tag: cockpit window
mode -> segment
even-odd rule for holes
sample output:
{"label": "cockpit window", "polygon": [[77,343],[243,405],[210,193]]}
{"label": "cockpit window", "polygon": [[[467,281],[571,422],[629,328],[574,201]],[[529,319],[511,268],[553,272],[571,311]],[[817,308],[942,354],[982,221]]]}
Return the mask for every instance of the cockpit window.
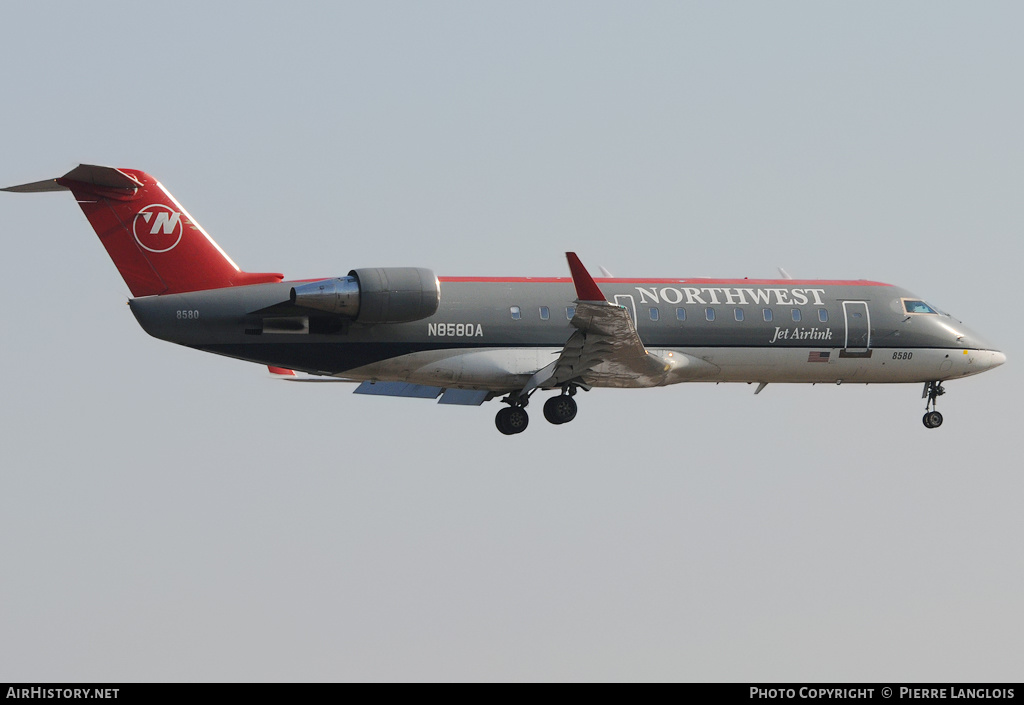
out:
{"label": "cockpit window", "polygon": [[939,312],[924,301],[911,299],[903,299],[903,303],[906,313],[911,314],[936,314]]}

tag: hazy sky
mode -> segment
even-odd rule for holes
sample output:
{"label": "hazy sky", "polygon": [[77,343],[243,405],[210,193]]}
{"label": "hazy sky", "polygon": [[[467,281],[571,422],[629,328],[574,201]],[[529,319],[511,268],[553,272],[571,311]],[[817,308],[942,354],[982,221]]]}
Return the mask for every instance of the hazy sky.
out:
{"label": "hazy sky", "polygon": [[0,195],[0,232],[5,248],[0,439],[0,681],[542,679],[1020,681],[1024,659],[1020,422],[1022,325],[1015,314],[1022,256],[1024,165],[1024,8],[1018,3],[603,3],[529,3],[10,3],[0,28],[0,186],[59,176],[81,162],[142,169],[160,179],[243,269],[306,277],[343,275],[356,266],[425,266],[442,275],[566,275],[565,250],[621,276],[774,276],[778,265],[798,277],[867,278],[901,284],[962,319],[1009,355],[1002,369],[947,385],[942,429],[926,430],[919,386],[795,386],[699,385],[583,394],[574,423],[553,427],[536,414],[527,433],[505,438],[494,429],[495,402],[476,409],[352,395],[346,385],[295,385],[268,379],[265,369],[148,338],[125,307],[128,291],[69,194]]}

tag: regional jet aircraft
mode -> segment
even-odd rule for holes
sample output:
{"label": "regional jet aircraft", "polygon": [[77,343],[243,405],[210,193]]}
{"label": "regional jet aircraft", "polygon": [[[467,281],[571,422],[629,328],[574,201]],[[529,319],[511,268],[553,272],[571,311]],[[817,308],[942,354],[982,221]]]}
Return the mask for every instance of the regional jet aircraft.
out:
{"label": "regional jet aircraft", "polygon": [[429,269],[405,267],[353,269],[346,276],[286,282],[282,274],[243,272],[155,178],[138,170],[81,165],[59,178],[3,189],[15,192],[71,191],[133,294],[129,306],[140,324],[151,336],[193,348],[258,363],[284,376],[302,373],[358,383],[356,393],[436,399],[442,404],[478,405],[495,398],[504,403],[494,422],[503,435],[520,434],[528,425],[527,406],[536,392],[556,392],[543,403],[544,418],[556,425],[572,421],[577,414],[576,391],[601,387],[640,388],[699,381],[757,383],[756,394],[770,383],[923,383],[926,428],[940,427],[943,416],[934,408],[946,382],[1001,366],[1006,357],[959,322],[905,289],[872,281],[712,279],[700,278],[638,279],[592,278],[574,253],[567,253],[571,278],[436,277]]}

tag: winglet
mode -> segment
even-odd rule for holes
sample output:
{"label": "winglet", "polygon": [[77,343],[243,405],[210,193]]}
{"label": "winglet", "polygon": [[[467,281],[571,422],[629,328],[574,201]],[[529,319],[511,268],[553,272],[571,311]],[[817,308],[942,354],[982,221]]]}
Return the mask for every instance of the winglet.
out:
{"label": "winglet", "polygon": [[583,301],[607,301],[605,297],[576,254],[572,252],[567,252],[566,254],[573,281],[576,288],[578,300]]}

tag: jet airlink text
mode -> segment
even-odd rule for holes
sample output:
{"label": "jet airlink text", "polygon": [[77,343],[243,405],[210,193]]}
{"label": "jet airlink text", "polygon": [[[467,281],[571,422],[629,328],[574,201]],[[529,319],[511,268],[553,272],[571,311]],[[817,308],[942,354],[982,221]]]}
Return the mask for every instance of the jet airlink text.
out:
{"label": "jet airlink text", "polygon": [[821,295],[825,289],[795,288],[741,288],[719,287],[664,287],[659,289],[655,287],[635,287],[640,297],[640,304],[654,303],[701,305],[748,305],[752,304],[775,305],[806,305],[810,303],[817,305],[824,305]]}
{"label": "jet airlink text", "polygon": [[827,328],[798,328],[784,329],[776,326],[773,338],[768,342],[773,343],[779,340],[832,340],[832,330]]}

